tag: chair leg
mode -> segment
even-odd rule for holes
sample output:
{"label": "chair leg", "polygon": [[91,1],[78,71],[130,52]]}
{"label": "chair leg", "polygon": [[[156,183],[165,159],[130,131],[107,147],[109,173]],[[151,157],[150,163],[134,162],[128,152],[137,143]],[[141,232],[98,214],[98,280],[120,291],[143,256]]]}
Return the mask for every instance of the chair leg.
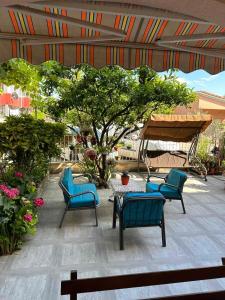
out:
{"label": "chair leg", "polygon": [[96,223],[96,227],[98,227],[98,219],[97,214],[96,201],[94,205],[95,211],[95,215]]}
{"label": "chair leg", "polygon": [[181,200],[183,211],[184,214],[186,214],[186,212],[183,199],[181,195]]}
{"label": "chair leg", "polygon": [[116,212],[116,197],[114,197],[113,213],[113,219],[112,228],[116,228],[116,217],[117,219]]}
{"label": "chair leg", "polygon": [[68,209],[68,207],[67,205],[62,216],[59,226],[59,228],[61,228],[63,223],[64,218]]}
{"label": "chair leg", "polygon": [[166,247],[166,239],[165,228],[164,213],[162,217],[161,227],[162,241],[162,247]]}
{"label": "chair leg", "polygon": [[119,234],[120,246],[120,250],[124,250],[124,246],[123,233],[123,228],[121,218],[119,221]]}

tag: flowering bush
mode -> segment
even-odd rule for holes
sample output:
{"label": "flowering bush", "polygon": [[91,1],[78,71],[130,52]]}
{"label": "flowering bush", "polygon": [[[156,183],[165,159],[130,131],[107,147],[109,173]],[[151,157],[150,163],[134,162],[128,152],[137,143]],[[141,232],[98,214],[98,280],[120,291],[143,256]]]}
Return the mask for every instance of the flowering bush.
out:
{"label": "flowering bush", "polygon": [[38,208],[44,205],[44,199],[36,197],[36,186],[34,182],[27,176],[21,172],[9,171],[1,175],[0,182],[0,255],[9,254],[16,250],[20,248],[24,237],[27,233],[34,234],[36,230],[36,225],[38,220],[37,213]]}

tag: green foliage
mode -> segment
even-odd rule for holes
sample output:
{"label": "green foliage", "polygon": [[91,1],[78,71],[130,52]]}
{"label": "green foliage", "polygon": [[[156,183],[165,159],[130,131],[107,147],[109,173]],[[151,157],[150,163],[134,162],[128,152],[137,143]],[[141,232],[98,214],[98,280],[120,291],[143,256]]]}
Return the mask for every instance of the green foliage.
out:
{"label": "green foliage", "polygon": [[[152,113],[169,113],[176,105],[187,105],[195,99],[195,95],[192,90],[187,88],[186,84],[180,83],[172,73],[162,78],[156,72],[145,66],[143,66],[132,71],[125,70],[118,66],[108,66],[98,70],[88,65],[79,65],[69,68],[61,65],[54,61],[48,61],[37,67],[28,64],[24,61],[14,59],[5,64],[0,67],[0,80],[7,85],[12,84],[25,90],[32,96],[34,107],[37,107],[49,115],[55,120],[63,120],[80,127],[90,127],[93,135],[95,136],[101,162],[97,168],[100,176],[106,176],[106,161],[104,157],[105,150],[101,152],[101,149],[107,148],[107,152],[110,152],[123,136],[139,129],[139,125],[143,123]],[[8,155],[13,158],[15,150],[11,149]],[[37,139],[35,134],[28,138]],[[28,146],[24,140],[24,147]],[[88,147],[87,142],[83,146]]]}
{"label": "green foliage", "polygon": [[43,199],[36,199],[36,186],[32,181],[31,177],[27,175],[9,168],[6,172],[1,174],[0,183],[0,255],[11,254],[20,248],[23,242],[23,238],[27,233],[34,234],[36,230],[36,225],[38,220],[37,213],[37,207],[43,205]]}
{"label": "green foliage", "polygon": [[11,116],[7,118],[5,123],[0,123],[0,138],[1,142],[0,147],[0,152],[8,161],[12,161],[13,165],[19,170],[22,170],[35,176],[35,181],[40,182],[46,174],[48,167],[48,163],[51,158],[60,155],[60,149],[58,145],[61,138],[63,137],[65,129],[64,125],[56,123],[48,123],[43,120],[37,120],[32,117],[27,115],[20,116],[22,117]]}
{"label": "green foliage", "polygon": [[36,98],[39,92],[39,83],[41,79],[39,72],[37,67],[32,65],[28,63],[22,59],[12,59],[7,62],[8,63],[3,63],[0,68],[0,82],[3,83],[8,86],[12,85],[16,87],[14,88],[19,88],[28,93],[32,98]]}
{"label": "green foliage", "polygon": [[45,66],[45,79],[42,83],[42,91],[49,97],[47,102],[46,109],[49,114],[55,119],[64,119],[77,126],[82,127],[91,127],[92,131],[95,136],[98,147],[98,155],[100,155],[102,161],[98,168],[100,176],[106,176],[106,173],[102,169],[106,170],[106,160],[103,159],[103,153],[100,149],[106,147],[108,153],[117,144],[124,135],[139,129],[138,125],[144,122],[153,112],[170,112],[176,105],[187,105],[195,99],[195,95],[192,90],[187,88],[185,84],[181,83],[172,75],[162,78],[155,72],[147,67],[141,67],[133,71],[127,71],[118,66],[108,66],[99,70],[87,65],[81,65],[70,68],[63,68],[56,63]]}
{"label": "green foliage", "polygon": [[211,139],[214,145],[218,144],[220,139],[221,139],[224,134],[225,130],[225,124],[220,120],[217,119],[213,120],[209,127],[208,127],[204,133],[204,135],[205,135]]}
{"label": "green foliage", "polygon": [[205,163],[209,161],[210,157],[210,147],[212,143],[210,138],[204,135],[201,135],[199,141],[197,149],[197,155],[202,162]]}

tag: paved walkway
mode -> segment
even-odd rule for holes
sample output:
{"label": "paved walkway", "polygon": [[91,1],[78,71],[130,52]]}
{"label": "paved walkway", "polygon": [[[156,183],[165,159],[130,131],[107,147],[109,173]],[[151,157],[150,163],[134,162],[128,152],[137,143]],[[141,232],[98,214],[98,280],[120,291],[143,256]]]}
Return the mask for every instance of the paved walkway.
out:
{"label": "paved walkway", "polygon": [[[184,191],[184,198],[187,214],[183,215],[180,201],[167,202],[165,206],[165,212],[167,243],[167,248],[161,248],[161,237],[159,228],[147,228],[129,229],[125,231],[125,251],[119,251],[118,229],[114,230],[111,228],[112,218],[112,204],[107,200],[112,191],[103,189],[99,191],[102,205],[98,208],[99,228],[92,226],[95,222],[93,211],[83,211],[69,212],[66,217],[62,229],[57,229],[64,206],[61,192],[57,184],[58,176],[53,175],[46,183],[43,195],[47,203],[40,211],[40,221],[36,235],[28,239],[21,250],[10,256],[0,257],[0,299],[15,300],[36,299],[47,300],[68,299],[68,297],[60,297],[60,281],[69,278],[70,270],[78,270],[78,277],[89,277],[142,272],[221,264],[220,258],[225,255],[225,197],[224,182],[220,181],[215,178],[209,178],[208,183],[193,177],[188,179]],[[82,295],[77,299],[133,299],[174,294],[182,292],[199,291],[225,288],[225,281],[221,279],[216,281],[173,285],[161,287],[142,288]],[[133,173],[133,178],[144,185],[144,179]]]}

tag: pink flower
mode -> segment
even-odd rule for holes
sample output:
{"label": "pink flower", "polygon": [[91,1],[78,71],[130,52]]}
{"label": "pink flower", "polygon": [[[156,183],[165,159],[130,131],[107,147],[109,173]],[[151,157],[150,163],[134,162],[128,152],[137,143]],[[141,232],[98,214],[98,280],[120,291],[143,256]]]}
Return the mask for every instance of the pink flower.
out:
{"label": "pink flower", "polygon": [[0,186],[0,190],[2,190],[7,197],[11,199],[13,199],[17,197],[20,193],[19,189],[17,188],[13,188],[11,189],[4,184],[1,184]]}
{"label": "pink flower", "polygon": [[19,178],[22,178],[24,176],[22,172],[15,172],[15,176]]}
{"label": "pink flower", "polygon": [[33,221],[32,220],[32,215],[28,213],[23,216],[24,221],[29,222]]}
{"label": "pink flower", "polygon": [[37,199],[33,199],[35,200],[33,201],[35,206],[40,207],[44,205],[44,201],[43,198],[35,198]]}
{"label": "pink flower", "polygon": [[20,192],[18,188],[14,188],[10,189],[7,189],[9,190],[5,191],[6,196],[10,198],[11,199],[12,199],[16,198],[19,194]]}
{"label": "pink flower", "polygon": [[0,186],[0,190],[2,190],[4,192],[8,190],[8,188],[5,184],[1,184]]}

